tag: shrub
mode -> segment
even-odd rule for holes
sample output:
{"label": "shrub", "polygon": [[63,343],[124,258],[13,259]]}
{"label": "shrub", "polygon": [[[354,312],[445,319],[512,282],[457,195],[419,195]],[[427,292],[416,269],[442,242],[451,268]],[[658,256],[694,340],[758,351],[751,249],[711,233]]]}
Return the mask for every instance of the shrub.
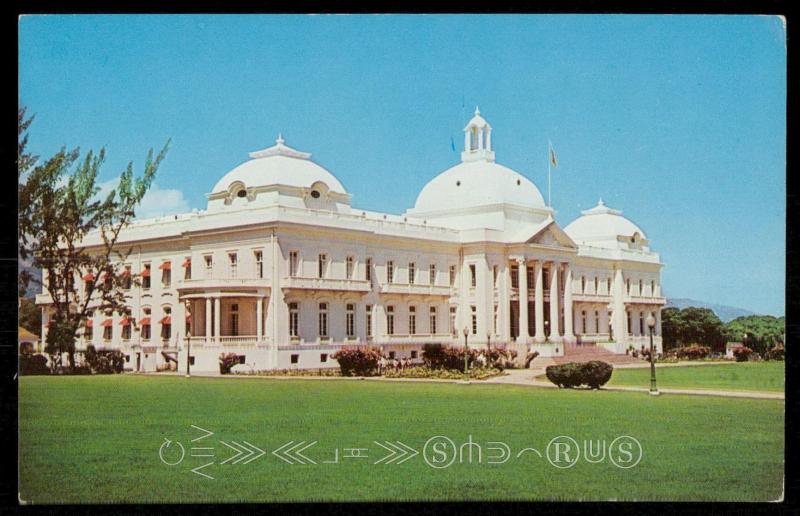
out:
{"label": "shrub", "polygon": [[84,355],[86,363],[93,374],[111,374],[123,372],[125,360],[124,355],[120,350],[106,350],[98,351],[92,346],[88,346]]}
{"label": "shrub", "polygon": [[441,344],[423,344],[422,359],[427,366],[433,369],[438,369],[443,367],[445,360],[445,347]]}
{"label": "shrub", "polygon": [[548,366],[545,371],[547,378],[553,383],[561,388],[574,388],[582,385],[586,385],[593,389],[598,389],[610,380],[614,367],[607,363],[600,361],[591,361],[584,363],[578,363],[572,362],[565,364]]}
{"label": "shrub", "polygon": [[239,363],[239,356],[235,353],[220,353],[219,360],[220,374],[230,374],[231,368]]}
{"label": "shrub", "polygon": [[738,346],[732,349],[734,357],[737,362],[744,362],[749,360],[750,356],[753,352],[752,349],[745,346]]}
{"label": "shrub", "polygon": [[689,346],[676,349],[675,352],[676,357],[680,359],[693,360],[699,360],[708,357],[710,352],[710,348],[706,346],[702,346],[694,344],[694,345]]}
{"label": "shrub", "polygon": [[764,353],[764,360],[772,360],[783,361],[785,358],[785,349],[781,346],[777,346]]}
{"label": "shrub", "polygon": [[20,355],[19,360],[19,369],[20,375],[49,375],[51,372],[47,364],[47,357],[42,354],[26,354],[28,353]]}
{"label": "shrub", "polygon": [[613,366],[603,361],[589,361],[591,362],[584,363],[582,369],[582,383],[586,384],[593,389],[598,389],[610,380],[613,370]]}
{"label": "shrub", "polygon": [[381,357],[380,350],[373,348],[345,348],[336,352],[331,358],[338,360],[342,376],[372,376],[377,374],[378,364]]}

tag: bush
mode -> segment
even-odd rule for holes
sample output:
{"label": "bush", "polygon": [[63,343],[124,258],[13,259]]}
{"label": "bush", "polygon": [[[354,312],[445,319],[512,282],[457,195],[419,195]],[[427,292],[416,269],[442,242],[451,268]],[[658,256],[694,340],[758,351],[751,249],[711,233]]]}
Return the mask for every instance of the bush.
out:
{"label": "bush", "polygon": [[753,352],[752,349],[745,346],[738,346],[732,349],[734,357],[737,362],[744,362],[749,360],[750,356]]}
{"label": "bush", "polygon": [[579,363],[571,362],[567,364],[548,366],[545,372],[548,379],[553,383],[561,388],[574,388],[582,385],[586,385],[593,389],[598,389],[610,380],[614,367],[607,363],[600,361],[591,361],[584,363]]}
{"label": "bush", "polygon": [[785,358],[785,349],[781,346],[777,346],[764,353],[764,360],[772,360],[783,361]]}
{"label": "bush", "polygon": [[693,360],[699,360],[708,357],[711,351],[709,347],[697,345],[697,344],[676,349],[675,354],[678,359]]}
{"label": "bush", "polygon": [[379,361],[381,357],[380,350],[373,348],[345,348],[336,352],[331,358],[338,360],[342,376],[372,376],[377,374]]}
{"label": "bush", "polygon": [[51,372],[47,364],[47,357],[42,354],[30,354],[26,353],[19,356],[19,369],[20,375],[49,375]]}
{"label": "bush", "polygon": [[92,346],[88,346],[84,355],[86,363],[93,374],[114,374],[123,372],[125,360],[124,355],[120,350],[106,350],[98,351]]}
{"label": "bush", "polygon": [[231,368],[239,363],[239,356],[235,353],[220,353],[219,360],[220,374],[230,374]]}

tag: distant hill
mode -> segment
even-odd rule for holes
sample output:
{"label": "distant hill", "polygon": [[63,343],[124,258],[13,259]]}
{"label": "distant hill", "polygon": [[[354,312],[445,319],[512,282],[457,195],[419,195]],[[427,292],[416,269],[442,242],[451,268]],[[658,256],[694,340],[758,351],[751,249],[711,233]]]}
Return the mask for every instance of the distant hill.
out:
{"label": "distant hill", "polygon": [[724,305],[720,305],[686,298],[668,298],[666,307],[675,307],[681,309],[689,307],[706,308],[710,309],[719,317],[722,322],[728,322],[738,317],[743,316],[758,315],[751,311],[739,308]]}

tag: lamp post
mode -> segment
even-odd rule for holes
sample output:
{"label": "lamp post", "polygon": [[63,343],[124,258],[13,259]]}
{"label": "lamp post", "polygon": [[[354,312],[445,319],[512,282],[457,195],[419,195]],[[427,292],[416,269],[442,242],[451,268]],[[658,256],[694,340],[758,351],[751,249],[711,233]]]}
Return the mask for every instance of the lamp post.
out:
{"label": "lamp post", "polygon": [[468,339],[469,329],[465,326],[463,330],[463,333],[465,341],[464,367],[464,382],[467,383],[469,382],[468,369],[468,357],[469,353],[468,344]]}
{"label": "lamp post", "polygon": [[491,351],[491,332],[487,332],[487,347],[488,351]]}
{"label": "lamp post", "polygon": [[651,371],[650,388],[650,395],[657,396],[660,394],[656,385],[656,377],[654,359],[654,354],[653,333],[656,321],[651,312],[646,319],[646,323],[649,329],[650,341],[650,366]]}
{"label": "lamp post", "polygon": [[[191,332],[192,331],[188,330],[185,337],[186,341],[186,345],[185,347],[187,352],[186,367],[186,373],[185,377],[190,379],[190,352]],[[186,312],[189,313],[190,309],[190,303],[187,299],[185,303],[186,308]]]}

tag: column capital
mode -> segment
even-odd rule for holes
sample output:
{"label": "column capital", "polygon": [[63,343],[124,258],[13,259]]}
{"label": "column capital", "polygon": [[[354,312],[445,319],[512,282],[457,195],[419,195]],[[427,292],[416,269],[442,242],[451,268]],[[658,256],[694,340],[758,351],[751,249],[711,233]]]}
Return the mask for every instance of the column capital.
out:
{"label": "column capital", "polygon": [[528,261],[526,257],[522,256],[518,256],[513,258],[517,263],[519,265],[526,265],[527,261]]}

